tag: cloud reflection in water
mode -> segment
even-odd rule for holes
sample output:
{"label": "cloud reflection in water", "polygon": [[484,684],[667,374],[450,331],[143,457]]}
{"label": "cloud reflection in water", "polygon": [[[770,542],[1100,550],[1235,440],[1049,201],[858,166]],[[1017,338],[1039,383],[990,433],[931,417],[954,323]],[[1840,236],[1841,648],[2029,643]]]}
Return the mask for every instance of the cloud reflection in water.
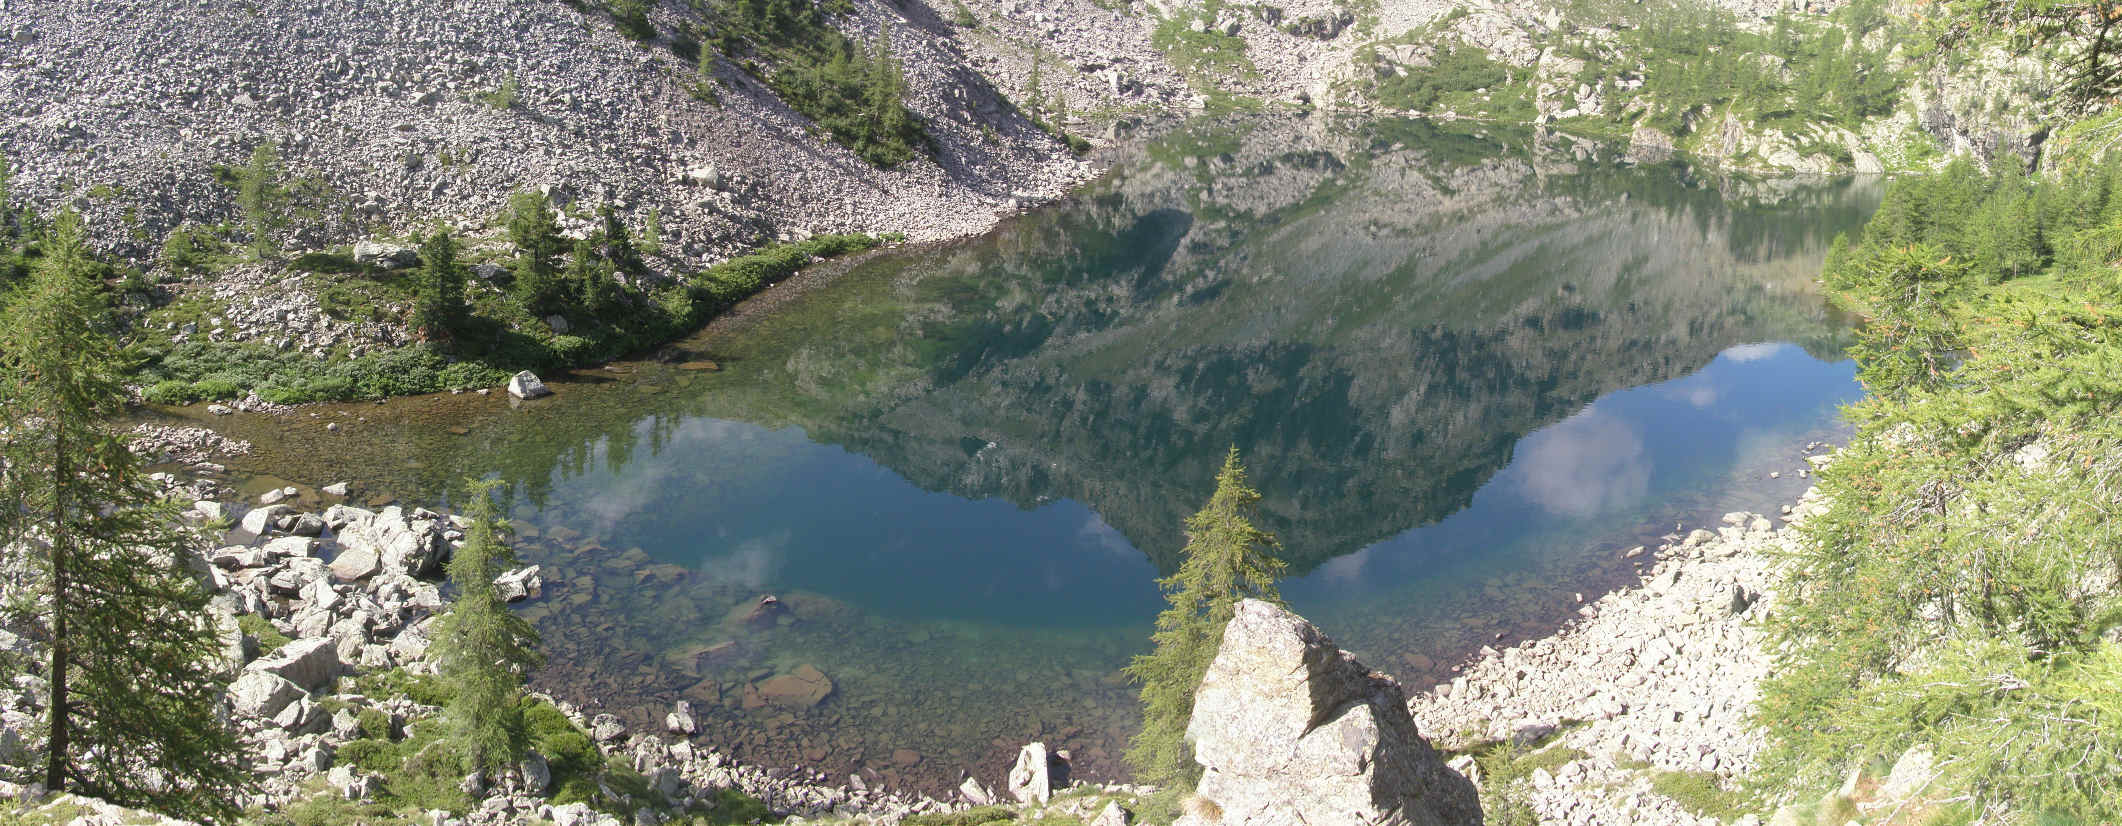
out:
{"label": "cloud reflection in water", "polygon": [[1652,466],[1641,437],[1631,423],[1602,413],[1594,406],[1564,421],[1526,437],[1518,446],[1518,455],[1512,470],[1518,477],[1520,494],[1528,501],[1555,516],[1583,517],[1625,506],[1642,499],[1648,493]]}

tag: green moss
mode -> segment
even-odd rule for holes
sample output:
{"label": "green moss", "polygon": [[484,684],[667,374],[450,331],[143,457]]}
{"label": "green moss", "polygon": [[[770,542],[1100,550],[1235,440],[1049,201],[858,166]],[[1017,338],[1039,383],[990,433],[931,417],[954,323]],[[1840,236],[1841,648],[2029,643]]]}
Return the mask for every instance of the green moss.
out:
{"label": "green moss", "polygon": [[1706,772],[1663,771],[1652,775],[1652,787],[1654,791],[1671,799],[1689,812],[1699,817],[1729,820],[1748,812],[1751,799],[1745,794],[1726,789],[1714,774]]}
{"label": "green moss", "polygon": [[356,693],[371,697],[385,697],[402,696],[422,705],[439,707],[447,704],[451,695],[445,685],[433,676],[411,674],[400,667],[367,672],[353,679],[351,688]]}
{"label": "green moss", "polygon": [[916,815],[903,820],[903,826],[988,826],[992,824],[1017,822],[1018,814],[1015,809],[1002,806],[983,806],[951,813]]}
{"label": "green moss", "polygon": [[291,642],[290,638],[281,632],[266,619],[256,614],[242,614],[235,617],[240,630],[258,641],[261,651],[268,653],[272,652]]}
{"label": "green moss", "polygon": [[1197,20],[1212,22],[1224,4],[1212,1],[1190,14],[1181,14],[1160,20],[1152,33],[1151,44],[1166,55],[1175,69],[1192,79],[1212,87],[1214,77],[1221,75],[1250,75],[1256,71],[1247,53],[1248,45],[1241,36],[1228,35],[1218,31],[1193,31],[1192,24]]}
{"label": "green moss", "polygon": [[781,822],[781,818],[761,801],[737,789],[722,788],[716,790],[701,804],[704,810],[694,815],[692,822],[701,826],[734,826],[738,824],[771,823]]}

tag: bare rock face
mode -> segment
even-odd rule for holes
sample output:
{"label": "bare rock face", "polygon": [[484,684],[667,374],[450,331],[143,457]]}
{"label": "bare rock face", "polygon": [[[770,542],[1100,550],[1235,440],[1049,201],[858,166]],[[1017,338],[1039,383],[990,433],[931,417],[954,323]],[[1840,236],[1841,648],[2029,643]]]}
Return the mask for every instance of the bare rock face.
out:
{"label": "bare rock face", "polygon": [[[1407,710],[1405,693],[1396,682],[1363,666],[1302,618],[1261,600],[1241,601],[1199,690],[1188,734],[1204,772],[1196,793],[1220,809],[1219,826],[1297,826],[1326,823],[1384,826],[1440,826],[1483,822],[1474,785],[1448,767],[1417,730]],[[1188,815],[1180,824],[1202,824],[1197,815]]]}

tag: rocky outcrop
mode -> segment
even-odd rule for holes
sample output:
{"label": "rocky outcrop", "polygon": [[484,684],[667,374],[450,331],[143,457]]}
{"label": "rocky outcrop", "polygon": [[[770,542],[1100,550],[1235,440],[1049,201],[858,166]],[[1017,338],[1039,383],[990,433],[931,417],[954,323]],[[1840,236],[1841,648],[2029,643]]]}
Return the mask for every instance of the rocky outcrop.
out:
{"label": "rocky outcrop", "polygon": [[1302,618],[1265,601],[1247,600],[1240,603],[1199,690],[1187,734],[1204,772],[1196,792],[1222,814],[1217,821],[1192,813],[1181,824],[1240,826],[1296,826],[1319,823],[1439,826],[1482,822],[1474,786],[1450,768],[1418,731],[1406,708],[1406,695],[1395,681],[1362,665]]}

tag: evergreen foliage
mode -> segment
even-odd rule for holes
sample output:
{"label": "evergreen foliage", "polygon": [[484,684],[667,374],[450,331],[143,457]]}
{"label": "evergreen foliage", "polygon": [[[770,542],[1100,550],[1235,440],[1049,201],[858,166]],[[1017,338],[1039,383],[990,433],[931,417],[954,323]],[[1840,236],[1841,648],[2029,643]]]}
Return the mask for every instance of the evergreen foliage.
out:
{"label": "evergreen foliage", "polygon": [[[1587,43],[1565,46],[1565,52],[1587,62],[1577,82],[1598,89],[1608,102],[1609,119],[1622,127],[1641,123],[1685,137],[1729,111],[1757,124],[1799,128],[1819,122],[1855,129],[1867,120],[1893,113],[1906,77],[1892,57],[1896,44],[1910,37],[1911,28],[1885,13],[1884,0],[1856,0],[1824,21],[1782,14],[1766,32],[1743,28],[1730,12],[1709,6],[1656,2],[1644,4],[1638,23],[1622,32],[1623,40],[1610,46]],[[1639,76],[1642,86],[1631,89],[1622,81]]]}
{"label": "evergreen foliage", "polygon": [[616,286],[612,279],[612,269],[608,260],[598,254],[598,244],[593,239],[582,239],[573,245],[569,261],[562,280],[572,288],[579,306],[592,315],[600,316],[610,312],[616,300]]}
{"label": "evergreen foliage", "polygon": [[251,250],[260,259],[271,257],[277,250],[273,234],[287,222],[283,210],[290,198],[282,182],[286,174],[276,143],[265,141],[256,146],[247,165],[234,173],[238,207],[244,218],[245,226],[251,237]]}
{"label": "evergreen foliage", "polygon": [[423,337],[432,340],[447,338],[464,324],[468,311],[465,300],[465,284],[467,277],[464,266],[459,262],[457,245],[449,231],[445,228],[439,229],[424,240],[419,249],[420,265],[417,275],[412,326]]}
{"label": "evergreen foliage", "polygon": [[1185,733],[1198,687],[1216,653],[1238,600],[1256,598],[1282,603],[1274,584],[1285,565],[1272,555],[1278,544],[1272,535],[1254,527],[1260,495],[1249,487],[1236,449],[1232,448],[1217,476],[1217,488],[1205,506],[1185,522],[1188,539],[1180,569],[1158,583],[1171,605],[1156,618],[1153,652],[1135,658],[1124,671],[1141,686],[1144,725],[1131,741],[1126,757],[1143,782],[1159,785],[1193,784],[1199,776]]}
{"label": "evergreen foliage", "polygon": [[543,316],[560,310],[563,292],[555,270],[555,260],[563,248],[557,217],[546,195],[534,190],[525,190],[512,196],[506,224],[511,241],[518,251],[513,267],[515,301],[532,316]]}
{"label": "evergreen foliage", "polygon": [[1939,45],[1950,50],[1963,41],[1981,35],[2002,35],[2021,53],[2052,47],[2061,50],[2062,100],[2068,108],[2082,111],[2114,101],[2122,92],[2122,0],[1952,0],[1946,5],[1945,26]]}
{"label": "evergreen foliage", "polygon": [[11,171],[4,155],[0,155],[0,306],[4,306],[6,291],[27,277],[36,254],[35,243],[39,233],[35,224],[35,215],[26,209],[18,209],[12,205],[10,187]]}
{"label": "evergreen foliage", "polygon": [[623,35],[638,42],[646,42],[654,39],[658,32],[648,16],[647,0],[610,0],[609,8],[617,29]]}
{"label": "evergreen foliage", "polygon": [[1934,784],[1938,799],[1964,795],[1970,810],[2004,820],[2112,822],[2122,814],[2122,696],[2113,689],[2122,673],[2122,594],[2115,589],[2122,527],[2112,516],[2122,498],[2122,278],[2116,267],[2122,200],[2113,197],[2120,163],[2109,161],[2060,180],[2029,178],[2008,162],[1991,175],[1959,162],[1940,174],[1896,183],[1859,244],[1838,243],[1823,277],[1838,300],[1865,317],[1855,354],[1869,397],[1848,409],[1859,434],[1818,478],[1829,508],[1807,521],[1773,628],[1784,652],[1757,710],[1773,742],[1762,779],[1772,785],[1829,785],[1855,760],[1892,758],[1911,745],[1928,742],[1948,774]]}
{"label": "evergreen foliage", "polygon": [[226,245],[216,233],[199,225],[186,223],[171,230],[165,238],[160,257],[164,266],[174,273],[182,275],[202,273],[212,266],[227,251]]}
{"label": "evergreen foliage", "polygon": [[530,671],[541,665],[536,631],[506,606],[493,582],[517,563],[512,551],[499,539],[500,517],[493,496],[497,482],[472,483],[464,512],[472,520],[464,541],[447,564],[448,575],[458,594],[439,622],[435,638],[437,670],[450,696],[444,710],[445,719],[469,770],[492,771],[516,764],[529,744],[529,735],[524,718],[522,687]]}
{"label": "evergreen foliage", "polygon": [[235,737],[219,717],[221,637],[206,608],[207,593],[185,564],[193,542],[110,420],[120,416],[127,401],[99,274],[102,270],[84,248],[78,216],[61,216],[28,285],[10,299],[0,322],[0,421],[8,437],[0,447],[0,544],[27,575],[37,607],[16,620],[33,627],[49,654],[44,783],[53,790],[68,790],[188,819],[233,820],[236,797],[252,784]]}
{"label": "evergreen foliage", "polygon": [[[1430,65],[1391,75],[1379,83],[1376,96],[1380,102],[1395,108],[1417,112],[1449,110],[1467,112],[1496,110],[1500,113],[1529,114],[1532,102],[1519,91],[1507,88],[1511,78],[1509,67],[1490,58],[1486,51],[1478,47],[1447,41],[1438,45]],[[1517,98],[1515,106],[1489,106],[1473,97],[1481,89]]]}
{"label": "evergreen foliage", "polygon": [[904,70],[892,51],[890,28],[881,29],[872,45],[865,48],[832,26],[830,18],[853,11],[844,0],[815,3],[804,0],[733,0],[710,5],[701,0],[703,10],[716,20],[714,51],[701,53],[701,75],[713,76],[716,52],[732,59],[758,57],[774,67],[765,73],[749,58],[740,64],[763,78],[789,106],[818,124],[837,141],[874,166],[889,169],[924,152],[929,141],[917,118],[906,108]]}

